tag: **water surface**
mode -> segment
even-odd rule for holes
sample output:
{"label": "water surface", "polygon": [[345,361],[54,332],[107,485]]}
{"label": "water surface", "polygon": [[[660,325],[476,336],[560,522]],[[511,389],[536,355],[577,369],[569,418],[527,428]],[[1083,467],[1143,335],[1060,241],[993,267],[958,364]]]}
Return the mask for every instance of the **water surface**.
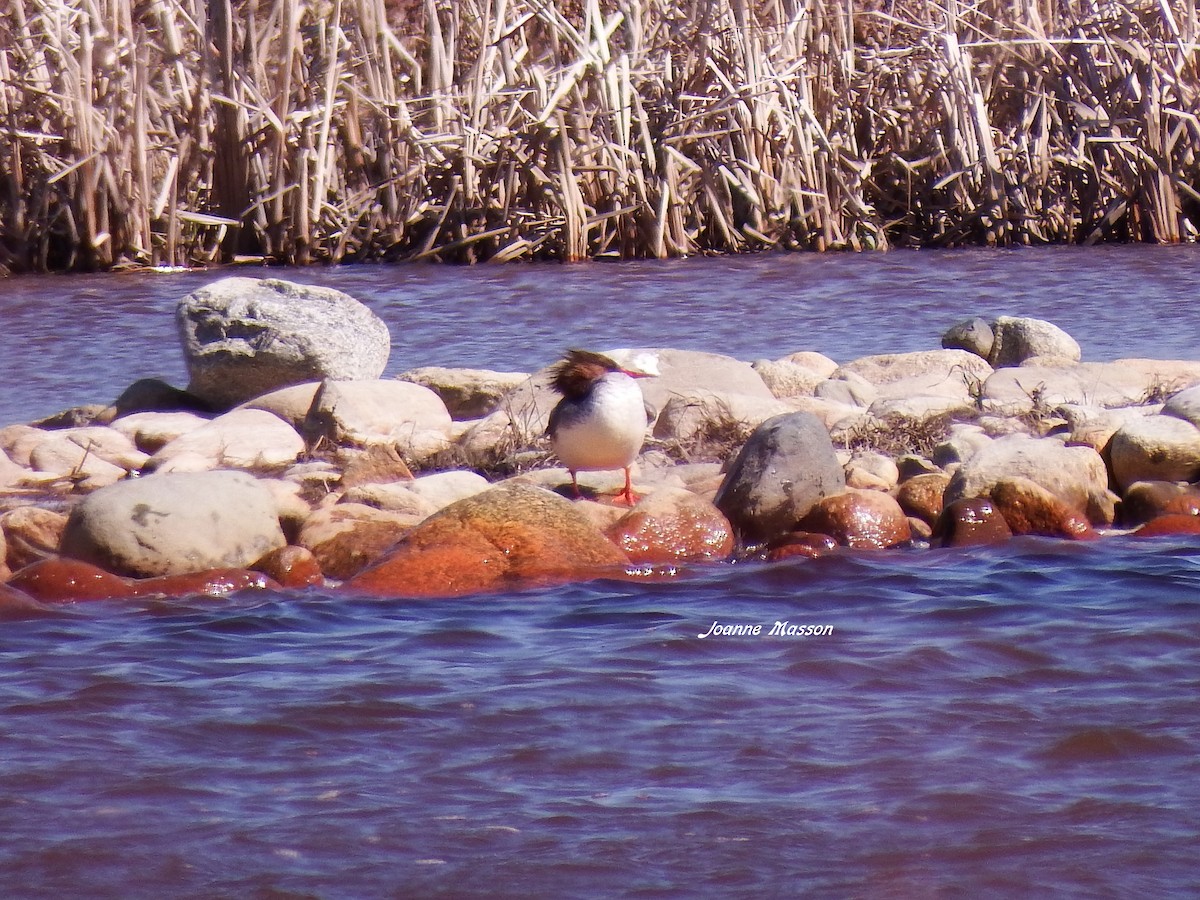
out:
{"label": "water surface", "polygon": [[[760,897],[875,898],[1200,896],[1200,546],[1193,539],[1116,539],[1081,545],[1026,538],[992,550],[861,553],[813,561],[697,567],[669,580],[609,581],[483,598],[416,603],[341,598],[329,591],[245,594],[226,600],[78,604],[35,619],[0,621],[0,880],[5,896],[60,898]],[[393,330],[393,372],[425,363],[533,370],[568,345],[692,347],[751,359],[815,348],[843,362],[863,354],[935,347],[944,328],[966,315],[1027,314],[1051,319],[1076,336],[1089,360],[1136,356],[1196,358],[1187,289],[1200,264],[1193,247],[858,256],[778,256],[628,265],[356,268],[270,273],[344,288],[371,305]],[[15,279],[0,283],[1,425],[112,397],[138,376],[184,377],[170,317],[177,298],[218,275],[201,274]],[[821,637],[770,637],[775,622],[832,627]],[[762,628],[758,636],[699,638],[716,622]]]}

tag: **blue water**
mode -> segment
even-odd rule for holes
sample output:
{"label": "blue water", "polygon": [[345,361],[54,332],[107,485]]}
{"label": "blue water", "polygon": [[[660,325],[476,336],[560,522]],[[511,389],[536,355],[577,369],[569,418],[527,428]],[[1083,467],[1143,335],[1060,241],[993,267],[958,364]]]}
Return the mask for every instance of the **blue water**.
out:
{"label": "blue water", "polygon": [[[79,605],[0,623],[0,893],[21,898],[689,897],[693,896],[867,898],[1200,896],[1200,542],[1115,538],[1084,545],[1025,538],[994,549],[843,554],[823,559],[689,568],[672,580],[607,581],[481,598],[411,603],[342,597],[329,590]],[[817,348],[842,361],[862,353],[930,347],[956,318],[979,312],[1044,314],[1072,332],[1093,360],[1130,355],[1195,358],[1185,285],[1200,259],[1192,248],[1113,248],[1097,251],[761,258],[621,266],[311,270],[285,274],[362,293],[393,328],[394,370],[434,363],[530,369],[569,344],[687,346],[751,358]],[[214,276],[206,275],[17,280],[0,301],[0,343],[7,373],[0,422],[26,420],[74,403],[109,399],[136,376],[182,377],[170,313],[178,293]],[[772,624],[831,626],[821,637],[769,637]],[[762,627],[761,635],[699,638],[715,623]]]}

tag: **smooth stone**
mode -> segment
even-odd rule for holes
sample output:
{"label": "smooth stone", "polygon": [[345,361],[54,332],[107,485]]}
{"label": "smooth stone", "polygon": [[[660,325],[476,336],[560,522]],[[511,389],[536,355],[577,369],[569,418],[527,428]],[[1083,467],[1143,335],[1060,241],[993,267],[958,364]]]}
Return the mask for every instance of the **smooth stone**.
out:
{"label": "smooth stone", "polygon": [[977,388],[993,373],[992,367],[977,355],[961,349],[942,349],[878,355],[863,357],[841,366],[832,378],[836,379],[846,373],[852,373],[863,378],[876,388],[876,399],[896,400],[919,396],[933,396],[954,399],[964,405],[972,404]]}
{"label": "smooth stone", "polygon": [[241,472],[217,471],[200,473],[153,474],[100,489],[83,500],[70,512],[60,547],[64,555],[100,566],[109,571],[136,577],[182,574],[215,568],[246,567],[271,550],[286,544],[271,492],[252,477]]}
{"label": "smooth stone", "polygon": [[1200,385],[1195,385],[1177,392],[1166,399],[1161,410],[1162,414],[1175,417],[1188,422],[1200,429]]}
{"label": "smooth stone", "polygon": [[6,546],[4,560],[10,570],[17,571],[34,562],[58,555],[58,551],[67,522],[67,516],[57,511],[36,506],[20,506],[0,514],[0,533]]}
{"label": "smooth stone", "polygon": [[1200,516],[1200,489],[1196,485],[1162,481],[1141,481],[1130,485],[1124,492],[1118,510],[1120,523],[1127,528],[1138,526],[1164,515],[1187,515]]}
{"label": "smooth stone", "polygon": [[845,492],[820,499],[806,515],[800,519],[796,527],[800,531],[830,535],[841,545],[857,549],[884,549],[909,542],[912,535],[907,516],[893,497],[885,492],[848,488]]}
{"label": "smooth stone", "polygon": [[87,562],[66,558],[51,557],[29,564],[14,574],[7,584],[10,588],[20,591],[42,603],[57,603],[128,598],[134,596],[134,590],[126,579]]}
{"label": "smooth stone", "polygon": [[754,428],[771,417],[791,412],[791,408],[785,401],[726,392],[698,390],[673,395],[665,404],[654,425],[653,437],[661,441],[674,441],[681,445],[688,458],[708,458],[715,454],[724,458],[739,447]]}
{"label": "smooth stone", "polygon": [[990,498],[982,497],[972,497],[951,502],[946,506],[933,529],[932,539],[943,547],[963,547],[989,545],[1003,542],[1013,538],[1011,529]]}
{"label": "smooth stone", "polygon": [[828,433],[819,419],[809,413],[797,412],[771,418],[757,427],[736,456],[715,498],[715,505],[728,519],[741,539],[746,542],[766,541],[792,531],[799,520],[823,497],[842,491],[845,485],[844,475]]}
{"label": "smooth stone", "polygon": [[814,351],[798,351],[781,358],[776,362],[788,363],[808,370],[823,379],[827,379],[838,369],[838,363],[824,354]]}
{"label": "smooth stone", "polygon": [[333,446],[349,445],[363,447],[375,444],[392,444],[403,457],[421,456],[449,446],[448,431],[452,421],[444,403],[434,392],[420,385],[394,380],[327,381],[322,384],[315,397],[306,419],[304,432],[311,444],[324,441]]}
{"label": "smooth stone", "polygon": [[995,368],[1017,366],[1031,357],[1056,357],[1064,360],[1079,361],[1082,353],[1077,342],[1061,328],[1045,320],[1026,317],[1000,316],[990,324],[995,339],[987,361]]}
{"label": "smooth stone", "polygon": [[24,592],[16,589],[0,581],[0,621],[6,622],[24,620],[39,617],[46,614],[47,608]]}
{"label": "smooth stone", "polygon": [[195,459],[207,461],[206,469],[242,469],[259,470],[283,467],[293,463],[306,449],[304,440],[289,424],[273,414],[262,410],[240,408],[229,411],[172,440],[151,456],[144,467],[146,472],[196,471]]}
{"label": "smooth stone", "polygon": [[342,291],[279,280],[234,276],[218,280],[181,299],[175,314],[190,378],[188,390],[216,408],[227,408],[281,387],[326,379],[349,380],[379,378],[387,363],[392,345],[386,324],[367,307]]}
{"label": "smooth stone", "polygon": [[355,503],[340,503],[314,510],[302,526],[295,542],[313,554],[321,570],[327,577],[340,580],[351,577],[378,560],[404,536],[411,528],[422,520],[423,516],[396,513]]}
{"label": "smooth stone", "polygon": [[1137,481],[1191,481],[1200,476],[1200,429],[1184,419],[1166,415],[1153,415],[1125,423],[1113,436],[1108,448],[1113,480],[1122,491]]}
{"label": "smooth stone", "polygon": [[896,490],[895,497],[902,510],[909,516],[921,520],[933,527],[944,510],[943,496],[950,481],[950,476],[939,471],[917,475],[902,482]]}
{"label": "smooth stone", "polygon": [[619,547],[633,564],[661,564],[725,560],[732,554],[735,542],[732,526],[713,504],[683,488],[662,487],[651,492],[605,531],[610,540]]}
{"label": "smooth stone", "polygon": [[1121,408],[1144,404],[1151,395],[1153,376],[1134,367],[1127,367],[1119,363],[1088,363],[1073,362],[1059,365],[1024,365],[999,369],[983,384],[983,397],[986,409],[1001,411],[1011,415],[1051,411],[1061,406],[1070,405],[1099,409]]}
{"label": "smooth stone", "polygon": [[1091,446],[1099,452],[1105,454],[1114,434],[1127,423],[1157,413],[1160,407],[1155,406],[1144,406],[1109,408],[1105,409],[1071,404],[1065,404],[1057,408],[1057,413],[1062,416],[1068,429],[1067,439],[1069,443]]}
{"label": "smooth stone", "polygon": [[486,479],[474,472],[455,470],[425,475],[409,481],[386,484],[369,484],[348,490],[344,496],[346,502],[354,502],[389,510],[423,516],[431,515],[453,503],[488,489],[491,485]]}
{"label": "smooth stone", "polygon": [[964,463],[991,444],[994,440],[980,426],[964,423],[954,423],[950,428],[946,439],[934,448],[931,455],[931,461],[939,467],[944,469]]}
{"label": "smooth stone", "polygon": [[274,390],[245,401],[236,408],[255,409],[272,413],[293,427],[298,433],[304,431],[306,419],[322,382],[310,381]]}
{"label": "smooth stone", "polygon": [[134,413],[115,419],[109,427],[126,437],[140,451],[146,454],[153,454],[174,440],[199,428],[209,422],[210,418],[194,412],[180,411],[154,412],[149,411]]}
{"label": "smooth stone", "polygon": [[1099,454],[1090,447],[1065,445],[1055,439],[1037,439],[1021,435],[1014,435],[994,440],[979,450],[956,469],[945,492],[944,502],[950,504],[960,499],[989,496],[993,486],[1002,479],[1018,476],[1028,478],[1052,493],[1069,507],[1083,510],[1093,524],[1110,524],[1113,520],[1116,499],[1108,489],[1108,470]]}
{"label": "smooth stone", "polygon": [[770,561],[778,561],[791,558],[802,558],[813,559],[835,552],[838,548],[838,542],[829,535],[804,532],[792,532],[774,541],[767,550],[766,558]]}
{"label": "smooth stone", "polygon": [[849,460],[843,465],[847,487],[866,488],[888,491],[897,486],[899,479],[899,471],[895,461],[888,455],[874,450],[859,450],[854,452]]}
{"label": "smooth stone", "polygon": [[821,374],[809,368],[791,362],[760,359],[752,363],[753,369],[761,378],[776,398],[783,399],[800,396],[813,396],[816,386],[828,378],[828,374]]}
{"label": "smooth stone", "polygon": [[1000,479],[991,489],[990,497],[1014,535],[1038,535],[1079,540],[1090,540],[1098,537],[1083,513],[1069,507],[1060,499],[1037,483],[1022,477]]}
{"label": "smooth stone", "polygon": [[45,440],[51,431],[23,424],[14,424],[8,426],[0,427],[0,449],[12,462],[21,467],[27,469],[31,468],[30,456],[34,448]]}
{"label": "smooth stone", "polygon": [[132,596],[143,598],[158,596],[170,598],[205,596],[220,599],[243,590],[252,590],[280,589],[280,585],[264,573],[243,568],[215,568],[196,572],[160,576],[131,581]]}
{"label": "smooth stone", "polygon": [[353,448],[342,448],[337,455],[337,460],[343,471],[338,485],[344,489],[371,484],[388,484],[413,480],[414,475],[411,470],[395,447],[387,444],[374,444],[363,449]]}
{"label": "smooth stone", "polygon": [[540,487],[511,484],[497,487],[455,503],[415,527],[385,558],[346,582],[346,590],[378,596],[412,598],[446,597],[556,584],[624,573],[629,559],[570,502]]}
{"label": "smooth stone", "polygon": [[1156,518],[1143,525],[1132,533],[1134,537],[1147,538],[1168,535],[1200,535],[1200,517],[1187,514],[1168,514]]}
{"label": "smooth stone", "polygon": [[399,380],[415,383],[431,390],[442,400],[451,416],[456,421],[480,418],[494,411],[508,393],[529,379],[529,373],[499,372],[490,370],[451,368],[428,366],[410,370],[398,376]]}
{"label": "smooth stone", "polygon": [[981,318],[976,317],[958,323],[946,331],[941,337],[941,346],[946,349],[960,349],[974,354],[985,360],[989,358],[994,342],[994,334],[991,326]]}
{"label": "smooth stone", "polygon": [[864,409],[870,406],[877,398],[879,394],[878,388],[861,375],[851,370],[839,369],[832,377],[818,384],[814,391],[815,398],[849,406],[856,406]]}
{"label": "smooth stone", "polygon": [[264,574],[284,588],[291,590],[324,586],[325,579],[315,555],[309,549],[294,545],[289,545],[269,552],[257,561],[252,568]]}

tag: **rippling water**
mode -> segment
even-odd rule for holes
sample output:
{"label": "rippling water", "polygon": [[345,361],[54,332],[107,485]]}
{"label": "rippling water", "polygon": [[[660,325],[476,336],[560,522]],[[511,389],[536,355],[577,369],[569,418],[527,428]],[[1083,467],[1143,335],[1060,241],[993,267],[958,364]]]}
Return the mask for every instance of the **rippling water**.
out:
{"label": "rippling water", "polygon": [[[995,550],[858,553],[810,561],[693,568],[672,581],[609,581],[486,598],[400,604],[313,591],[155,604],[90,603],[0,625],[0,884],[10,897],[670,897],[695,896],[863,898],[1200,896],[1200,546],[1192,539],[1111,539],[1088,545],[1022,538]],[[651,344],[716,349],[746,358],[811,347],[843,360],[862,353],[930,347],[954,319],[973,312],[1045,314],[1074,333],[1091,359],[1132,355],[1196,357],[1183,286],[1200,262],[1192,248],[780,258],[621,266],[381,269],[287,272],[288,277],[339,284],[370,302],[391,324],[399,369],[430,362],[532,369],[567,344]],[[0,344],[7,371],[0,424],[111,396],[136,376],[183,377],[169,322],[173,301],[213,275],[0,281]],[[769,637],[774,622],[832,627],[825,637]],[[699,638],[716,623],[762,627],[761,635]]]}

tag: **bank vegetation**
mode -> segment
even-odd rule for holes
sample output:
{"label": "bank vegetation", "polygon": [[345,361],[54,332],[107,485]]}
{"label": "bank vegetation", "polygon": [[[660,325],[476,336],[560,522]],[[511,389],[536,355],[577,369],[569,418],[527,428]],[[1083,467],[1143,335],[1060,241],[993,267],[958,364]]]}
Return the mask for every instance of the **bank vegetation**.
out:
{"label": "bank vegetation", "polygon": [[186,0],[5,0],[0,41],[0,270],[104,269],[144,265],[201,265],[257,258],[286,264],[395,258],[452,261],[660,257],[765,250],[1190,240],[1200,219],[1197,12],[1184,0],[977,0]]}

